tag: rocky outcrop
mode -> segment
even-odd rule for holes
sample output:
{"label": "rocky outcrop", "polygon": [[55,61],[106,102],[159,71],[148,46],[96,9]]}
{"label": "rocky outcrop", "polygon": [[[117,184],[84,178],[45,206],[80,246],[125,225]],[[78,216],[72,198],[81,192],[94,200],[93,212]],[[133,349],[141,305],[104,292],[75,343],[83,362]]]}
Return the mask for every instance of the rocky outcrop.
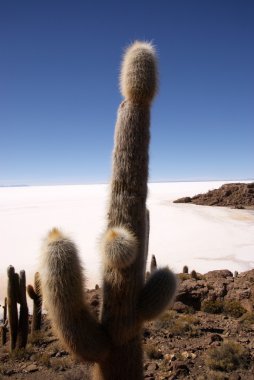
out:
{"label": "rocky outcrop", "polygon": [[174,203],[192,203],[198,205],[217,206],[221,206],[234,208],[241,209],[245,208],[250,209],[254,209],[254,182],[250,183],[235,183],[225,184],[218,189],[211,190],[204,194],[198,194],[191,198],[191,197],[186,196],[182,198],[175,200]]}
{"label": "rocky outcrop", "polygon": [[191,278],[190,275],[180,275],[180,279],[179,288],[173,308],[179,312],[185,312],[186,307],[191,307],[196,310],[200,310],[203,301],[237,301],[246,311],[253,312],[254,310],[254,268],[252,270],[238,274],[237,277],[233,277],[233,273],[228,270],[217,270],[211,271],[203,275],[198,274],[198,279]]}
{"label": "rocky outcrop", "polygon": [[[232,275],[232,271],[224,270],[211,271],[203,275],[198,272],[196,278],[192,278],[191,274],[185,273],[179,274],[179,290],[174,305],[156,321],[146,323],[142,336],[142,340],[145,352],[144,359],[144,380],[171,380],[184,379],[211,380],[215,379],[234,380],[253,380],[254,366],[254,268],[250,271]],[[23,352],[19,352],[15,358],[0,345],[0,379],[10,377],[17,380],[27,378],[35,380],[45,379],[49,380],[78,379],[90,379],[89,371],[91,367],[80,363],[68,353],[53,334],[49,320],[44,314],[42,329],[37,337],[31,343],[31,347]],[[232,363],[233,369],[228,371],[222,370],[214,371],[206,360],[213,350],[217,350],[217,359],[226,352],[226,363]],[[101,290],[97,285],[96,289],[86,291],[86,297],[95,317],[98,318],[101,301]],[[244,352],[244,367],[236,358],[235,354]],[[220,308],[222,304],[222,311],[213,313],[212,307]],[[225,309],[225,305],[236,308],[229,312]],[[210,307],[209,311],[204,311],[204,303]],[[230,351],[225,351],[228,343],[230,341]],[[231,357],[232,347],[237,349]],[[244,311],[239,307],[239,303],[244,307]],[[239,316],[239,311],[244,314]],[[238,362],[238,368],[235,367]]]}
{"label": "rocky outcrop", "polygon": [[226,299],[234,299],[238,300],[245,309],[250,312],[254,312],[254,269],[251,270],[246,272],[239,273],[238,277],[234,278],[233,286],[229,287],[227,294],[225,298]]}
{"label": "rocky outcrop", "polygon": [[180,302],[183,304],[195,309],[196,310],[200,310],[202,301],[207,298],[209,291],[208,287],[206,282],[202,280],[197,280],[190,278],[180,282],[179,289],[176,298],[176,303]]}
{"label": "rocky outcrop", "polygon": [[[186,313],[191,308],[197,311],[202,309],[201,308],[203,301],[236,301],[247,311],[254,312],[254,269],[237,274],[237,276],[233,276],[232,272],[226,269],[209,271],[205,274],[198,273],[197,278],[192,278],[190,274],[179,274],[179,284],[177,294],[172,309],[180,313]],[[101,295],[101,289],[97,290],[88,290],[87,295],[89,303],[93,309],[93,314],[98,315]]]}

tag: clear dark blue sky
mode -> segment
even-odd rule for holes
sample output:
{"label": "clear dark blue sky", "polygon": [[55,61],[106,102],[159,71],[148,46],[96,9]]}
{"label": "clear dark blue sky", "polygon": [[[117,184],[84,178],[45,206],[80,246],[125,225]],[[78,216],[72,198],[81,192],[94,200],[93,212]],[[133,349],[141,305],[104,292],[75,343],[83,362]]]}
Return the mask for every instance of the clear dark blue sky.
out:
{"label": "clear dark blue sky", "polygon": [[137,39],[152,40],[157,47],[160,64],[160,90],[152,109],[152,135],[150,153],[150,181],[225,179],[246,179],[254,176],[254,0],[184,0],[98,1],[64,0],[22,1],[2,0],[0,4],[0,184],[68,184],[106,182],[110,177],[114,127],[117,108],[121,100],[118,85],[120,62],[125,46]]}

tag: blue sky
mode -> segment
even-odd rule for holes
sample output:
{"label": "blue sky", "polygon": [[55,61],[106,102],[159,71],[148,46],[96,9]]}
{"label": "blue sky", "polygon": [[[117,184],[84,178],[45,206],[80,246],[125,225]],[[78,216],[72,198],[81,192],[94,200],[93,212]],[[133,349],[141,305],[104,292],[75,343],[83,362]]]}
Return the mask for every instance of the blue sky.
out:
{"label": "blue sky", "polygon": [[0,2],[0,185],[27,184],[71,184],[105,182],[109,181],[111,170],[111,155],[116,112],[121,99],[118,87],[118,80],[121,58],[125,47],[137,39],[152,40],[157,47],[160,65],[160,90],[152,108],[152,121],[150,155],[150,181],[226,179],[241,179],[254,178],[254,9],[254,2],[250,0],[195,0],[87,1],[47,1],[6,0]]}

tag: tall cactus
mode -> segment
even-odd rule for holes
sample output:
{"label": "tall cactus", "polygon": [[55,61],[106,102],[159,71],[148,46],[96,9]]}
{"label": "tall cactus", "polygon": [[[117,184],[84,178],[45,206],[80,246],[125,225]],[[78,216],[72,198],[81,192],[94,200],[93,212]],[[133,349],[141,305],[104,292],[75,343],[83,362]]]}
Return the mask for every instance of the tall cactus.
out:
{"label": "tall cactus", "polygon": [[18,330],[18,319],[17,298],[17,289],[16,282],[17,284],[17,279],[14,267],[13,266],[9,266],[7,270],[8,279],[7,292],[8,315],[8,320],[10,335],[10,350],[12,351],[15,349],[17,340]]}
{"label": "tall cactus", "polygon": [[34,278],[34,286],[30,285],[27,286],[27,291],[29,296],[33,301],[33,313],[31,331],[33,333],[40,330],[41,329],[42,309],[42,304],[41,285],[39,272],[36,272]]}
{"label": "tall cactus", "polygon": [[17,347],[20,348],[25,348],[27,343],[28,337],[28,308],[26,296],[26,275],[24,270],[23,270],[21,271],[20,271],[18,287],[19,296],[18,301],[20,305],[19,317],[18,328]]}
{"label": "tall cactus", "polygon": [[103,276],[103,300],[100,321],[94,319],[84,300],[84,279],[76,246],[73,242],[56,229],[52,230],[45,241],[42,253],[41,275],[42,281],[42,293],[54,326],[58,334],[67,347],[83,360],[95,361],[94,380],[112,380],[143,379],[142,349],[140,333],[143,321],[155,318],[167,307],[175,292],[176,282],[173,273],[167,268],[156,270],[145,284],[144,278],[147,253],[149,229],[149,217],[146,208],[148,169],[148,151],[150,135],[149,129],[150,119],[150,105],[157,89],[157,66],[155,50],[151,44],[137,41],[127,49],[122,65],[121,82],[121,90],[125,99],[119,107],[115,133],[115,144],[113,158],[113,170],[110,201],[108,213],[108,228],[101,240],[101,251],[104,265]]}

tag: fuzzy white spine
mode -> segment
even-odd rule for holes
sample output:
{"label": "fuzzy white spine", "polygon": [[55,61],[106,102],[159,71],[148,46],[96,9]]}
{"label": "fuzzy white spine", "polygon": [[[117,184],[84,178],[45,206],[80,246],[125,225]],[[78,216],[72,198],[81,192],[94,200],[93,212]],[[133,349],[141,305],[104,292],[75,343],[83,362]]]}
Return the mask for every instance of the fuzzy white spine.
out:
{"label": "fuzzy white spine", "polygon": [[113,268],[122,269],[127,267],[131,265],[134,261],[136,257],[137,253],[137,242],[135,236],[130,231],[123,227],[115,227],[107,230],[102,239],[101,245],[104,263],[105,265]]}
{"label": "fuzzy white spine", "polygon": [[124,98],[135,103],[150,103],[154,97],[156,93],[158,85],[157,74],[157,61],[155,48],[151,43],[137,41],[126,49],[122,65],[120,79],[120,84],[121,92]]}
{"label": "fuzzy white spine", "polygon": [[41,258],[41,274],[42,292],[49,315],[57,334],[65,345],[77,356],[84,360],[97,361],[104,359],[107,354],[109,346],[108,339],[101,326],[93,317],[89,311],[85,301],[84,277],[77,249],[74,243],[66,237],[57,229],[53,229],[48,235],[44,243]]}

